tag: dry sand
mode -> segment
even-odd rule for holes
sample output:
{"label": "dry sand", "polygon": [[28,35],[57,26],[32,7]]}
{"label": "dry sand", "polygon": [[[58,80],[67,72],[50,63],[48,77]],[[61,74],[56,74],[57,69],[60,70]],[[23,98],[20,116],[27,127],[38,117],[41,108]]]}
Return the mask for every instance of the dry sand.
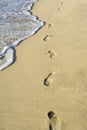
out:
{"label": "dry sand", "polygon": [[37,34],[30,38],[26,40],[20,45],[16,48],[17,50],[17,59],[15,63],[11,66],[5,70],[0,72],[0,130],[87,130],[87,1],[85,0],[43,0],[39,0],[36,4],[33,9],[33,14],[39,16],[42,20],[46,22],[46,24]]}

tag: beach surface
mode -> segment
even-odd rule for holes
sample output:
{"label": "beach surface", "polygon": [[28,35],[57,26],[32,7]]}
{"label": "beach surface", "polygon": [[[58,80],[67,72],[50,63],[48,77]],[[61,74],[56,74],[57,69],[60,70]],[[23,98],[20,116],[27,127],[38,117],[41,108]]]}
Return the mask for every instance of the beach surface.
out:
{"label": "beach surface", "polygon": [[17,58],[15,63],[6,69],[0,72],[0,130],[87,130],[87,42],[87,0],[75,0],[77,1],[69,0],[39,0],[35,5],[32,10],[34,15],[38,16],[42,21],[45,21],[45,26],[38,31],[35,35],[23,41],[20,45],[16,47],[16,54]]}

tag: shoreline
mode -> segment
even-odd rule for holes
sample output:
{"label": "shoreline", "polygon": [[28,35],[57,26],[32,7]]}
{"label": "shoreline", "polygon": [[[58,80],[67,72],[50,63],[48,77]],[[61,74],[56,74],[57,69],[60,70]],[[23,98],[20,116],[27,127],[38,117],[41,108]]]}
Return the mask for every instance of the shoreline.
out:
{"label": "shoreline", "polygon": [[51,127],[56,130],[81,130],[87,128],[87,123],[86,119],[87,107],[86,99],[87,95],[86,91],[87,89],[86,84],[87,86],[87,47],[86,40],[87,40],[86,36],[87,32],[86,25],[86,14],[87,10],[86,5],[87,4],[86,0],[80,1],[81,0],[76,1],[70,0],[72,1],[66,0],[65,2],[56,0],[55,1],[45,0],[39,0],[33,8],[33,14],[38,16],[42,21],[46,21],[46,25],[41,29],[33,36],[23,41],[21,45],[16,47],[17,59],[15,64],[0,72],[0,114],[0,129],[11,130],[27,130],[31,129],[32,130],[39,129],[44,130],[44,129],[48,130]]}
{"label": "shoreline", "polygon": [[[46,23],[40,20],[39,19],[38,17],[33,15],[32,10],[35,5],[35,3],[38,1],[34,2],[28,7],[26,8],[26,13],[27,13],[33,18],[31,19],[39,22],[39,26],[32,31],[30,31],[32,32],[24,37],[20,38],[16,41],[14,42],[10,45],[6,46],[1,50],[0,55],[0,71],[1,71],[12,65],[15,61],[16,59],[16,49],[15,49],[18,45],[22,43],[22,41],[23,41],[32,36],[36,34],[45,24]],[[28,11],[27,9],[28,8]]]}

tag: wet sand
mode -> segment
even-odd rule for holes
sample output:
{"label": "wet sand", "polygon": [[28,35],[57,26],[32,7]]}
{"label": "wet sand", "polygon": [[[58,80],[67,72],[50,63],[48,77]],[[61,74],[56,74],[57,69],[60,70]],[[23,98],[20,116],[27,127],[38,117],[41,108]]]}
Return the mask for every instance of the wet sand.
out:
{"label": "wet sand", "polygon": [[24,41],[16,48],[17,52],[17,58],[15,63],[11,66],[4,70],[0,72],[0,130],[44,130],[87,130],[87,91],[87,42],[86,44],[87,38],[87,27],[86,29],[87,23],[87,1],[85,0],[82,1],[80,0],[75,1],[71,0],[62,1],[60,0],[39,0],[35,5],[33,9],[33,14],[38,16],[41,20],[46,21],[46,25],[37,33],[33,36]]}

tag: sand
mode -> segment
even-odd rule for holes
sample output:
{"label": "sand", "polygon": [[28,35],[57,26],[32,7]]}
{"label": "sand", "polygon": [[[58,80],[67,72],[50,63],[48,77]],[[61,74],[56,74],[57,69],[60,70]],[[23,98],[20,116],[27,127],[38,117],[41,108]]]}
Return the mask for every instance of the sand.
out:
{"label": "sand", "polygon": [[39,0],[35,5],[33,9],[33,14],[38,16],[41,20],[46,21],[46,25],[37,33],[33,36],[24,41],[16,48],[17,52],[16,51],[17,57],[16,62],[11,66],[4,70],[0,72],[0,130],[87,130],[87,42],[86,44],[87,38],[87,0],[75,0],[77,1],[69,0],[64,1],[62,0]]}

